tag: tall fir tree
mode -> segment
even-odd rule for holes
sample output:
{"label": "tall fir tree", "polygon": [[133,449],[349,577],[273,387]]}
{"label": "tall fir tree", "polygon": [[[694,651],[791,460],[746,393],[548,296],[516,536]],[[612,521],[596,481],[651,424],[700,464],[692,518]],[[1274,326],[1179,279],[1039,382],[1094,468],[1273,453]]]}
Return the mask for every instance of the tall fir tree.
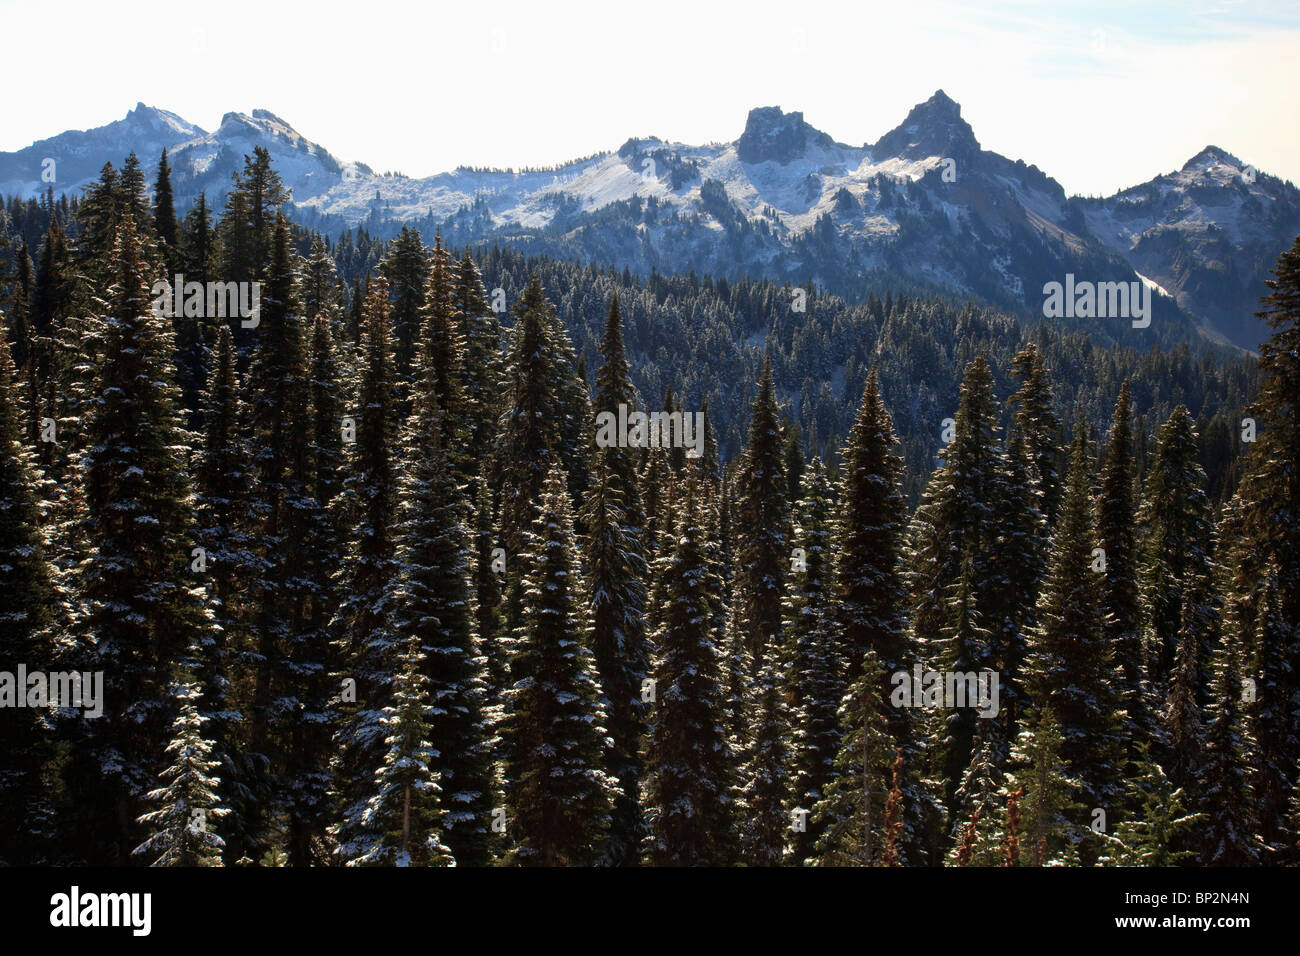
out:
{"label": "tall fir tree", "polygon": [[196,703],[202,693],[196,683],[179,684],[175,692],[178,704],[166,750],[172,761],[160,772],[160,787],[149,792],[148,799],[159,804],[158,809],[142,814],[138,822],[149,828],[150,836],[133,851],[136,855],[153,859],[152,866],[221,866],[223,842],[213,825],[229,812],[220,802],[217,793],[220,780],[211,774],[220,764],[211,754],[212,744],[204,735],[205,719]]}
{"label": "tall fir tree", "polygon": [[459,323],[458,331],[463,344],[464,412],[468,460],[479,472],[483,471],[482,464],[488,460],[492,443],[496,436],[498,417],[501,411],[502,331],[498,316],[488,307],[479,270],[467,251],[455,268],[452,306]]}
{"label": "tall fir tree", "polygon": [[333,829],[338,854],[345,862],[364,857],[375,848],[374,832],[364,823],[374,773],[383,757],[384,708],[390,706],[399,645],[387,607],[387,598],[398,571],[393,533],[397,508],[395,374],[387,281],[381,278],[373,284],[365,304],[360,377],[353,414],[344,416],[343,426],[352,425],[355,431],[343,469],[345,477],[335,504],[350,531],[343,565],[337,570],[336,585],[342,596],[331,624],[340,662],[340,713],[333,770],[340,814]]}
{"label": "tall fir tree", "polygon": [[409,381],[422,339],[421,334],[430,262],[418,230],[404,224],[402,229],[389,245],[387,253],[379,265],[379,274],[387,280],[392,301],[392,319],[395,348],[396,375],[401,382]]}
{"label": "tall fir tree", "polygon": [[403,472],[398,492],[402,503],[396,530],[396,559],[400,569],[390,601],[400,639],[422,640],[426,689],[431,705],[427,726],[439,752],[433,761],[442,789],[439,839],[449,847],[459,866],[482,866],[490,860],[490,813],[495,805],[491,759],[493,743],[484,712],[486,702],[485,661],[480,652],[471,578],[474,553],[470,535],[473,513],[464,488],[457,483],[452,456],[444,445],[443,416],[436,389],[438,339],[431,325],[426,327],[419,360],[414,412],[405,425],[402,443]]}
{"label": "tall fir tree", "polygon": [[[0,659],[8,668],[24,662],[34,670],[54,670],[56,649],[54,626],[60,622],[55,606],[62,602],[58,573],[51,561],[35,456],[23,439],[14,398],[13,367],[7,341],[0,334]],[[53,754],[48,715],[38,708],[9,709],[0,723],[0,861],[12,866],[41,862],[48,851],[40,846],[40,829],[36,816],[49,797],[42,770]],[[14,707],[17,695],[27,695],[27,688],[10,685],[6,707]]]}
{"label": "tall fir tree", "polygon": [[[1285,627],[1278,586],[1279,572],[1276,563],[1269,563],[1258,601],[1257,624],[1252,657],[1244,666],[1253,695],[1247,695],[1243,689],[1249,733],[1254,743],[1247,753],[1251,768],[1251,783],[1258,802],[1258,832],[1268,851],[1267,862],[1285,861],[1290,859],[1294,837],[1287,819],[1287,807],[1294,768],[1288,765],[1286,757],[1297,749],[1294,699],[1289,692],[1291,688],[1289,664],[1295,658],[1294,635]],[[1225,629],[1224,641],[1236,632]]]}
{"label": "tall fir tree", "polygon": [[[874,865],[882,860],[886,839],[884,812],[887,788],[885,774],[892,751],[902,756],[889,735],[887,713],[879,698],[879,688],[887,679],[877,653],[868,649],[859,665],[857,680],[844,696],[838,712],[841,731],[840,745],[835,758],[836,774],[826,785],[823,797],[813,808],[809,818],[821,820],[821,830],[814,848],[816,861],[823,865]],[[904,799],[900,786],[899,799]]]}
{"label": "tall fir tree", "polygon": [[584,585],[576,553],[565,473],[557,462],[547,475],[534,522],[525,540],[527,573],[523,582],[524,608],[514,643],[512,673],[515,683],[508,693],[507,739],[508,831],[514,845],[513,859],[524,865],[591,865],[602,857],[617,783],[604,772],[605,719],[582,598]]}
{"label": "tall fir tree", "polygon": [[207,387],[201,399],[202,442],[195,472],[196,504],[196,547],[201,547],[216,626],[209,639],[196,646],[194,678],[201,694],[205,731],[219,773],[221,802],[230,811],[217,829],[224,849],[232,827],[243,827],[241,810],[255,798],[244,777],[242,726],[244,717],[235,698],[234,684],[242,672],[238,666],[247,652],[253,604],[247,597],[261,570],[249,490],[255,485],[244,423],[246,409],[242,404],[233,335],[225,326],[219,332]]}
{"label": "tall fir tree", "polygon": [[151,312],[145,263],[141,260],[134,219],[123,217],[115,246],[116,279],[109,291],[104,362],[99,365],[86,429],[86,448],[78,465],[85,489],[84,513],[71,533],[86,544],[86,557],[76,566],[73,583],[82,609],[77,627],[83,670],[104,672],[104,718],[85,722],[86,740],[78,773],[87,793],[81,815],[90,860],[98,863],[127,862],[141,835],[136,824],[144,796],[159,771],[173,705],[167,691],[170,667],[212,626],[203,593],[190,568],[193,533],[193,499],[187,462],[191,436],[182,428],[177,411],[178,392],[169,367],[173,339],[169,325]]}
{"label": "tall fir tree", "polygon": [[1242,690],[1238,641],[1236,635],[1225,635],[1216,655],[1213,700],[1209,712],[1204,769],[1201,783],[1202,806],[1206,821],[1201,864],[1217,866],[1244,866],[1258,863],[1263,846],[1258,831],[1258,807],[1248,771],[1246,753],[1252,747],[1243,722],[1240,705]]}
{"label": "tall fir tree", "polygon": [[332,505],[339,491],[342,447],[339,376],[330,319],[318,314],[313,325],[310,353],[305,373],[308,413],[295,415],[288,435],[293,452],[289,475],[294,490],[286,530],[292,563],[285,590],[292,611],[280,662],[287,677],[281,694],[276,723],[281,780],[279,799],[289,866],[304,866],[328,862],[327,830],[331,813],[329,758],[332,748],[332,727],[337,715],[339,663],[329,627],[336,600],[332,578],[342,559],[340,515]]}
{"label": "tall fir tree", "polygon": [[1028,681],[1036,706],[1049,709],[1059,723],[1065,744],[1064,754],[1069,774],[1080,781],[1080,799],[1087,809],[1118,807],[1123,753],[1118,739],[1123,715],[1112,648],[1107,642],[1103,627],[1100,571],[1094,551],[1095,533],[1090,451],[1086,424],[1081,419],[1075,430],[1060,517],[1055,532],[1053,561],[1043,589],[1038,627],[1033,631]]}
{"label": "tall fir tree", "polygon": [[242,816],[243,834],[233,832],[227,842],[227,861],[247,856],[258,861],[271,844],[270,821],[283,799],[280,783],[274,779],[283,724],[296,709],[297,665],[286,652],[292,642],[295,581],[302,528],[295,527],[305,493],[306,463],[294,460],[307,452],[308,390],[305,386],[305,347],[302,321],[297,313],[294,267],[287,221],[277,214],[265,277],[255,348],[248,377],[249,408],[248,425],[256,448],[251,467],[256,478],[252,501],[257,556],[261,566],[255,586],[256,599],[247,664],[252,686],[246,741],[242,750],[245,766],[241,775],[254,794]]}
{"label": "tall fir tree", "polygon": [[179,242],[179,228],[176,216],[174,199],[171,181],[171,172],[165,147],[161,154],[156,171],[154,189],[154,229],[160,243],[166,274],[170,276],[181,270],[182,263]]}
{"label": "tall fir tree", "polygon": [[743,454],[738,481],[741,491],[736,504],[735,530],[737,542],[739,621],[754,669],[761,667],[765,652],[781,647],[782,605],[786,591],[786,574],[791,558],[789,515],[782,434],[770,363],[767,359],[752,408],[748,445]]}
{"label": "tall fir tree", "polygon": [[[834,503],[823,463],[816,457],[805,472],[806,490],[797,505],[795,534],[802,556],[797,551],[787,608],[786,637],[791,656],[788,693],[792,728],[790,763],[792,769],[791,798],[796,809],[810,811],[823,797],[826,786],[836,773],[834,763],[839,745],[838,707],[846,689],[842,677],[844,670],[834,629],[831,571],[831,528]],[[823,828],[823,818],[810,814],[791,835],[790,860],[798,864],[811,855]]]}
{"label": "tall fir tree", "polygon": [[1132,408],[1129,381],[1123,382],[1113,413],[1111,429],[1100,476],[1100,494],[1097,500],[1097,538],[1104,555],[1105,565],[1102,602],[1105,632],[1120,670],[1119,692],[1127,716],[1126,755],[1131,766],[1138,758],[1138,749],[1143,742],[1152,742],[1157,731],[1154,711],[1150,704],[1142,640],[1142,626],[1136,543],[1135,489],[1132,454]]}
{"label": "tall fir tree", "polygon": [[1141,583],[1143,603],[1147,610],[1147,639],[1154,657],[1156,675],[1172,674],[1183,605],[1190,600],[1201,642],[1199,649],[1198,703],[1205,705],[1210,680],[1211,622],[1218,615],[1211,592],[1213,569],[1211,558],[1213,531],[1211,507],[1205,492],[1206,475],[1199,461],[1194,421],[1185,406],[1178,405],[1160,429],[1157,449],[1147,474],[1142,506],[1138,518],[1142,543]]}
{"label": "tall fir tree", "polygon": [[632,866],[637,860],[645,832],[638,798],[643,770],[640,748],[646,728],[645,704],[642,700],[642,686],[649,669],[643,619],[645,600],[643,580],[644,565],[639,553],[638,538],[627,523],[623,499],[611,480],[613,468],[606,455],[598,455],[594,480],[585,502],[583,552],[589,590],[587,599],[592,628],[591,641],[603,693],[611,744],[607,751],[607,771],[619,782],[620,794],[616,799],[607,852],[611,864]]}
{"label": "tall fir tree", "polygon": [[1065,741],[1060,723],[1050,707],[1041,707],[1024,722],[1011,752],[1009,786],[1018,788],[1023,792],[1018,802],[1023,823],[1020,845],[1022,865],[1037,866],[1059,865],[1076,839],[1073,818],[1078,805],[1076,797],[1081,782],[1070,774],[1064,755]]}
{"label": "tall fir tree", "polygon": [[[998,642],[1005,630],[991,630],[985,616],[994,611],[993,624],[1002,624],[996,613],[1005,578],[997,562],[1000,528],[998,505],[1003,477],[997,405],[993,393],[993,376],[985,354],[981,352],[966,366],[956,417],[946,424],[952,441],[943,449],[943,461],[926,485],[908,530],[908,584],[911,609],[911,637],[919,657],[936,661],[940,670],[961,671],[995,669],[1009,656]],[[946,715],[943,736],[932,757],[949,804],[974,753],[975,716],[971,708],[959,708]]]}
{"label": "tall fir tree", "polygon": [[734,861],[736,850],[728,762],[730,758],[723,712],[723,689],[720,678],[721,655],[710,607],[708,550],[699,516],[700,489],[696,477],[689,477],[684,493],[684,513],[668,569],[671,595],[661,624],[654,636],[655,655],[654,674],[655,699],[647,759],[646,803],[650,826],[647,858],[656,866],[725,865]]}
{"label": "tall fir tree", "polygon": [[[637,860],[645,830],[638,798],[643,767],[639,753],[647,716],[640,688],[649,671],[645,623],[647,569],[642,544],[644,520],[633,455],[636,450],[613,446],[594,449],[592,483],[583,512],[585,562],[588,573],[593,649],[609,716],[609,772],[619,780],[622,795],[616,800],[609,844],[610,860],[628,866]],[[624,352],[618,298],[613,296],[601,345],[604,362],[597,374],[593,413],[618,415],[620,405],[632,407],[633,393]]]}
{"label": "tall fir tree", "polygon": [[[1278,662],[1277,703],[1293,713],[1300,711],[1300,407],[1295,398],[1300,392],[1300,237],[1279,257],[1259,314],[1273,332],[1259,350],[1260,383],[1254,401],[1245,411],[1258,428],[1257,440],[1250,446],[1239,490],[1243,513],[1238,535],[1244,572],[1237,576],[1242,585],[1236,598],[1256,604],[1259,584],[1270,561],[1275,567],[1277,605],[1272,622],[1282,660]],[[1279,750],[1275,759],[1290,771],[1291,786],[1299,786],[1300,742],[1293,735]],[[1294,828],[1289,836],[1291,859],[1297,859]],[[1262,822],[1271,834],[1273,813]],[[1271,801],[1271,790],[1263,794]]]}
{"label": "tall fir tree", "polygon": [[440,777],[434,765],[443,756],[431,743],[430,713],[435,710],[424,673],[424,654],[419,637],[413,634],[400,643],[401,650],[392,689],[392,703],[384,709],[381,721],[386,751],[374,775],[374,790],[358,820],[366,847],[365,852],[347,861],[350,866],[392,865],[398,867],[452,865],[456,861],[442,841],[438,823],[441,792]]}
{"label": "tall fir tree", "polygon": [[1025,443],[1025,452],[1030,465],[1030,477],[1039,494],[1042,510],[1050,523],[1055,521],[1062,497],[1057,436],[1061,426],[1052,408],[1051,382],[1042,356],[1035,344],[1031,341],[1013,357],[1011,368],[1021,385],[1008,401],[1014,409],[1015,424]]}
{"label": "tall fir tree", "polygon": [[742,859],[750,866],[775,866],[780,864],[786,852],[787,836],[793,822],[789,811],[790,783],[788,765],[788,745],[789,731],[783,691],[782,666],[784,662],[779,645],[770,641],[760,654],[762,662],[754,672],[747,705],[752,731],[741,774],[738,812],[740,816],[740,848]]}
{"label": "tall fir tree", "polygon": [[244,167],[235,173],[218,226],[222,255],[219,270],[226,281],[243,282],[261,280],[271,259],[277,218],[290,196],[278,172],[274,168],[269,151],[261,146],[254,146],[253,154],[244,156]]}

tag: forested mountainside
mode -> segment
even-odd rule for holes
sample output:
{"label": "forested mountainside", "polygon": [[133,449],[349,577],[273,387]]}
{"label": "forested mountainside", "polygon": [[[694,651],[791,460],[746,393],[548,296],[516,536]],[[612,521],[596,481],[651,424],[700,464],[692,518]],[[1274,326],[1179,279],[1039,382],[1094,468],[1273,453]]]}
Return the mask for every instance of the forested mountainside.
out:
{"label": "forested mountainside", "polygon": [[[796,287],[760,280],[653,274],[643,279],[623,270],[523,255],[512,248],[496,245],[471,249],[487,290],[501,290],[499,321],[512,325],[510,305],[534,275],[546,289],[587,369],[597,369],[607,304],[616,292],[621,298],[629,372],[641,407],[658,409],[667,397],[698,410],[706,401],[723,458],[731,459],[744,446],[753,389],[766,357],[772,362],[775,389],[807,452],[833,464],[857,409],[865,378],[874,365],[893,414],[906,465],[905,492],[913,504],[935,461],[944,419],[955,414],[961,370],[980,351],[988,352],[1001,396],[1011,394],[1011,358],[1031,340],[1054,371],[1053,411],[1062,422],[1081,409],[1100,434],[1121,381],[1133,383],[1137,421],[1135,454],[1140,477],[1145,466],[1148,438],[1179,403],[1196,417],[1211,497],[1219,501],[1234,482],[1231,473],[1243,447],[1235,438],[1244,404],[1254,392],[1255,362],[1232,349],[1184,343],[1153,348],[1145,330],[1132,329],[1127,321],[1077,320],[1066,325],[1022,319],[917,288],[900,279],[896,288],[853,306],[813,285]],[[290,230],[293,249],[330,277],[323,295],[344,314],[350,340],[357,343],[368,274],[384,272],[396,300],[417,304],[426,293],[425,244],[414,227],[405,227],[390,241],[376,241],[364,230],[346,231],[335,242],[302,229]],[[52,223],[76,241],[78,200],[47,203],[9,201],[8,254],[19,284],[35,289],[53,243],[46,240]],[[192,279],[225,273],[218,217],[210,211],[177,224],[179,256],[175,267]],[[193,350],[182,374],[194,389],[201,380],[201,352]],[[1061,426],[1057,443],[1067,445],[1068,428]],[[204,249],[197,259],[184,252]]]}
{"label": "forested mountainside", "polygon": [[[253,149],[218,211],[201,202],[178,217],[165,157],[150,178],[136,159],[104,170],[82,199],[6,204],[0,399],[0,852],[3,862],[190,865],[1225,865],[1297,863],[1300,675],[1300,240],[1279,259],[1262,308],[1273,336],[1254,359],[1046,322],[1035,324],[908,290],[850,305],[817,288],[531,259],[504,247],[453,250],[407,229],[382,245],[361,233],[329,243],[285,218],[288,195],[267,152]],[[608,428],[626,410],[673,411],[703,427],[655,447]]]}

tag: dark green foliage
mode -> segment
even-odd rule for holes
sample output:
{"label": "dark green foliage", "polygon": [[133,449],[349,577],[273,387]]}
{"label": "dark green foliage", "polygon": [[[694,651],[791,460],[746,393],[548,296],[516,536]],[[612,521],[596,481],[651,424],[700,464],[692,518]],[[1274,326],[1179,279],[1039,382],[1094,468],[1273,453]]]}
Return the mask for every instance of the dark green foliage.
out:
{"label": "dark green foliage", "polygon": [[731,798],[727,784],[729,753],[723,719],[723,689],[720,679],[721,653],[711,621],[708,551],[699,517],[699,484],[692,476],[684,489],[685,515],[666,570],[671,596],[653,642],[657,653],[654,667],[655,699],[647,767],[646,805],[651,831],[648,843],[648,861],[655,865],[726,865],[734,860],[735,848]]}
{"label": "dark green foliage", "polygon": [[547,476],[538,503],[538,514],[524,540],[526,571],[522,589],[526,603],[515,636],[511,670],[515,681],[508,694],[506,779],[509,816],[507,826],[515,860],[526,865],[590,865],[600,859],[609,828],[611,803],[618,786],[603,770],[605,715],[590,642],[590,626],[583,604],[584,585],[578,565],[564,473],[557,463]]}

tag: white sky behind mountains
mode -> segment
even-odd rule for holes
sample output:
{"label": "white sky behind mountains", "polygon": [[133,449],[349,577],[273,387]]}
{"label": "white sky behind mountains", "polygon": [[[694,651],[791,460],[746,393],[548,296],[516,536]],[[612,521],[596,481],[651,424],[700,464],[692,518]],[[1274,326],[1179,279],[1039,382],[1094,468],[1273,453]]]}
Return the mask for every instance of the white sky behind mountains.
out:
{"label": "white sky behind mountains", "polygon": [[843,143],[874,142],[940,87],[959,103],[982,146],[1041,167],[1072,193],[1107,194],[1177,168],[1208,143],[1219,146],[1266,172],[1300,181],[1300,3],[1229,0],[1010,2],[973,6],[939,0],[783,0],[635,0],[631,3],[505,0],[369,0],[283,5],[261,0],[225,0],[197,5],[164,0],[0,0],[7,82],[0,124],[0,149],[13,150],[65,130],[95,127],[120,118],[140,100],[213,130],[225,111],[267,108],[340,158],[421,177],[463,165],[506,167],[548,165],[619,146],[631,135],[695,144],[736,139],[752,106],[781,105]]}

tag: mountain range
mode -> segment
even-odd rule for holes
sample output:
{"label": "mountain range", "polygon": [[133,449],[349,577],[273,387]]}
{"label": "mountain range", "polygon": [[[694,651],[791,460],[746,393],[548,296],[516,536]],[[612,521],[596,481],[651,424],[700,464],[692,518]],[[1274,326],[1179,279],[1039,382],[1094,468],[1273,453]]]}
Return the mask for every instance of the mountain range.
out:
{"label": "mountain range", "polygon": [[[135,151],[147,168],[168,148],[178,212],[204,191],[217,204],[254,145],[266,147],[293,199],[295,220],[333,235],[356,225],[382,236],[409,222],[458,246],[502,242],[527,251],[632,269],[811,281],[851,299],[896,283],[966,297],[1028,316],[1042,315],[1043,285],[1070,275],[1095,282],[1142,281],[1157,291],[1156,334],[1165,339],[1202,339],[1252,350],[1268,333],[1254,314],[1270,268],[1300,232],[1300,189],[1210,145],[1177,170],[1103,198],[1072,196],[1038,167],[982,149],[958,104],[940,90],[874,143],[845,145],[779,106],[753,109],[736,140],[697,147],[648,137],[629,139],[618,149],[542,170],[458,169],[422,178],[377,173],[363,163],[340,160],[268,110],[227,114],[211,133],[167,111],[139,104],[125,118],[97,129],[65,132],[0,157],[0,194],[32,197],[48,190],[73,193],[96,178],[102,165]],[[1092,332],[1130,345],[1149,333],[1118,319],[1097,319]],[[40,174],[55,159],[53,185]]]}

